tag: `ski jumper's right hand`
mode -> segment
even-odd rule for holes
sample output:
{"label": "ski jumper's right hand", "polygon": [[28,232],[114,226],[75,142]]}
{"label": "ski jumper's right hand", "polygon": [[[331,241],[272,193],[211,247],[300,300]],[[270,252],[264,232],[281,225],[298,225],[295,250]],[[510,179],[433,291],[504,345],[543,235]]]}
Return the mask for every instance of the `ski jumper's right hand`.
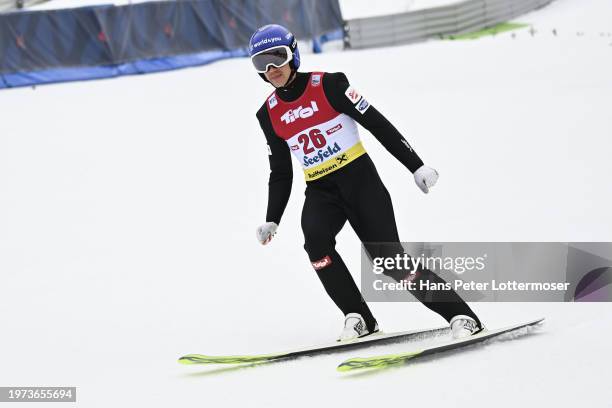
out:
{"label": "ski jumper's right hand", "polygon": [[268,244],[276,233],[278,226],[275,222],[267,222],[257,228],[256,233],[257,238],[262,245]]}
{"label": "ski jumper's right hand", "polygon": [[429,189],[435,185],[437,181],[439,176],[438,172],[434,169],[424,165],[417,169],[414,173],[414,178],[417,185],[424,193],[429,193]]}

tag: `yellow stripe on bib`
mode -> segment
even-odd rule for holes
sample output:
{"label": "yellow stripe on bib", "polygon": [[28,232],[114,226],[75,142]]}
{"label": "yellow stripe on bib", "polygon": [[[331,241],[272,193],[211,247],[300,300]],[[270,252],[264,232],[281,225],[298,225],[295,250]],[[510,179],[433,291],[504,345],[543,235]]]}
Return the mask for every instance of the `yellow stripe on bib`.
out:
{"label": "yellow stripe on bib", "polygon": [[345,151],[340,153],[321,164],[304,170],[305,177],[306,181],[311,181],[317,179],[337,170],[345,166],[357,158],[366,153],[366,152],[361,142],[359,142]]}

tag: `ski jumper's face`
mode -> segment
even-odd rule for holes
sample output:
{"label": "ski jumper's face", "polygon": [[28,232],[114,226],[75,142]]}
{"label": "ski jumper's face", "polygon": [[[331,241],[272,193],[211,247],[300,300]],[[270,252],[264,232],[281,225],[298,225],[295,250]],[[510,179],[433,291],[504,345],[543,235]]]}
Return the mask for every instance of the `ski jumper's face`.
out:
{"label": "ski jumper's face", "polygon": [[267,80],[276,88],[284,86],[287,82],[291,74],[291,69],[290,64],[286,64],[279,68],[270,65],[268,69],[264,74]]}

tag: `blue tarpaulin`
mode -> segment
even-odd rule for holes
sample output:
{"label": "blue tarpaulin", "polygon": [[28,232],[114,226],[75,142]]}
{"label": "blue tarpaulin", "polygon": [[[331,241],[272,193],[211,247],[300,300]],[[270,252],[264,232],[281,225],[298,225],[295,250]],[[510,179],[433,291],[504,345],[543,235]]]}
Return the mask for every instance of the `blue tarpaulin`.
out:
{"label": "blue tarpaulin", "polygon": [[141,3],[136,5],[116,6],[108,5],[71,9],[0,14],[0,88],[31,85],[43,83],[100,78],[159,71],[203,64],[220,59],[246,55],[246,47],[251,34],[256,28],[265,24],[274,23],[285,25],[301,40],[314,40],[315,52],[322,40],[342,38],[342,20],[338,0],[184,0]]}

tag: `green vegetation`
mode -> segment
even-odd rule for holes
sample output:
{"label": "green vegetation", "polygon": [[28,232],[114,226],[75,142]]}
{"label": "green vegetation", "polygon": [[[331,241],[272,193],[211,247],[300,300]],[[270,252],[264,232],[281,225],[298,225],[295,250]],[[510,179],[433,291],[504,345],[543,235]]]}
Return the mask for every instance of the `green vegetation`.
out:
{"label": "green vegetation", "polygon": [[469,33],[454,35],[445,36],[441,39],[454,40],[468,40],[477,39],[485,36],[494,35],[504,32],[510,31],[526,27],[528,27],[528,24],[516,23],[510,23],[506,22],[494,26],[477,31]]}

